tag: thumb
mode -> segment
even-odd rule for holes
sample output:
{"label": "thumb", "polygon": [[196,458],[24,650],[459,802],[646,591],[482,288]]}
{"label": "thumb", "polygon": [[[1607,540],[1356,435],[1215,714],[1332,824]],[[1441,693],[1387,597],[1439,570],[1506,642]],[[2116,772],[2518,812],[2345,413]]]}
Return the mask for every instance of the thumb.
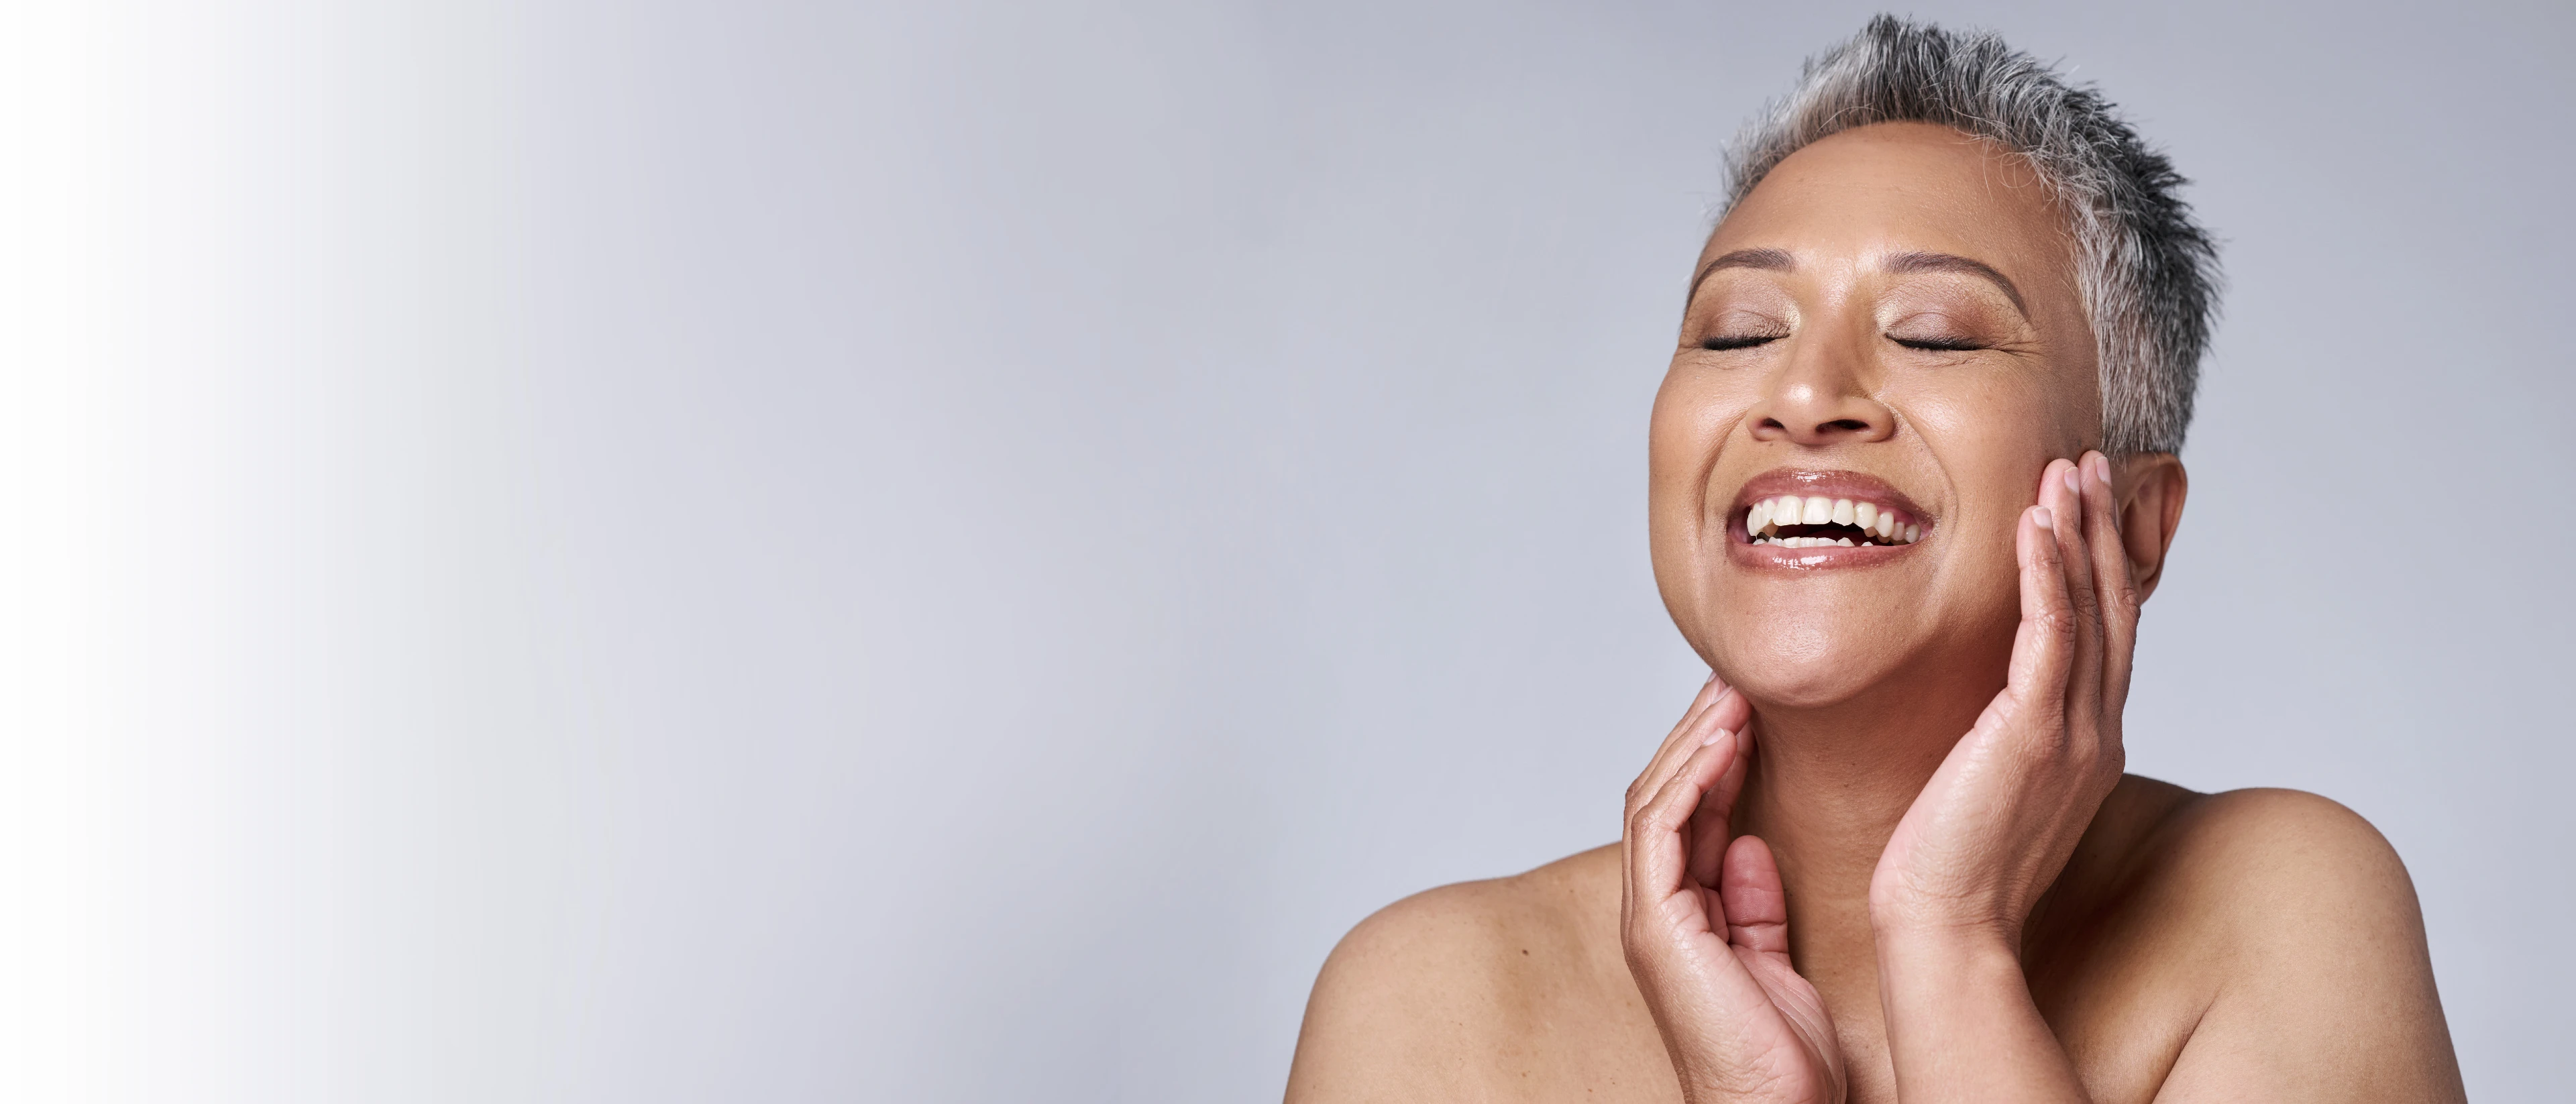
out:
{"label": "thumb", "polygon": [[1764,841],[1752,835],[1735,838],[1725,852],[1720,893],[1730,944],[1763,956],[1778,956],[1784,964],[1789,952],[1785,891],[1776,858]]}

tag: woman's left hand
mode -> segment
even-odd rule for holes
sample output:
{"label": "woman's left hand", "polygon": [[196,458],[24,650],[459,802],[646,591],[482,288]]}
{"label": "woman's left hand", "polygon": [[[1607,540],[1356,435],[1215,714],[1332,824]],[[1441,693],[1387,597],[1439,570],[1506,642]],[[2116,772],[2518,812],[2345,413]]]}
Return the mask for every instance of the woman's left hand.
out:
{"label": "woman's left hand", "polygon": [[2109,462],[2099,453],[2087,453],[2079,463],[2052,461],[2042,474],[2038,504],[2024,511],[2016,530],[2022,613],[2006,685],[1952,750],[1901,820],[1875,869],[1870,894],[1872,920],[1881,938],[1969,936],[1989,946],[2018,949],[2022,927],[2040,894],[2052,884],[2124,769],[2121,715],[2127,691],[2139,604],[2117,525]]}

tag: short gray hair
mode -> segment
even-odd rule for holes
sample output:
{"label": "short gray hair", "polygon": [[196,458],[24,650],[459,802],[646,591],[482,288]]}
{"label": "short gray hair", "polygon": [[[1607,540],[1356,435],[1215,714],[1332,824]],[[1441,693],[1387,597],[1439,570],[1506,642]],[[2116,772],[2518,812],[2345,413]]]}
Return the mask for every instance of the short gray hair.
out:
{"label": "short gray hair", "polygon": [[1748,125],[1730,150],[1728,209],[1741,202],[1772,169],[1797,149],[1844,130],[1888,121],[1938,124],[1995,142],[2026,159],[2068,212],[2078,253],[2078,285],[2097,339],[2106,454],[2180,450],[2192,413],[2200,366],[2217,310],[2220,279],[2215,242],[2176,193],[2187,182],[2089,85],[2070,84],[2054,68],[1984,32],[1959,33],[1880,14],[1853,38],[1806,62],[1797,89]]}

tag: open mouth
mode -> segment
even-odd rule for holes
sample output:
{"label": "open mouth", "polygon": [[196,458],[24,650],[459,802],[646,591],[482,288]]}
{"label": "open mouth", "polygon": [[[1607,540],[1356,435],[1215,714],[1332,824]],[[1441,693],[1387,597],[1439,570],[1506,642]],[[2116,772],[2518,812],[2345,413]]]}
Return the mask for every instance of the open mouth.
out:
{"label": "open mouth", "polygon": [[1745,517],[1744,528],[1749,543],[1793,548],[1898,546],[1917,542],[1923,534],[1921,522],[1896,505],[1863,499],[1782,495],[1754,501]]}

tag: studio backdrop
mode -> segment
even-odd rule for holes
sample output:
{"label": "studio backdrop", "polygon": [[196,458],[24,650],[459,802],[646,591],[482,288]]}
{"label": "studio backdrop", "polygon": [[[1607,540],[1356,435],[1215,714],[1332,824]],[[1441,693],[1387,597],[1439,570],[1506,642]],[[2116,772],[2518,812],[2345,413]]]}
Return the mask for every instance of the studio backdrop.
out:
{"label": "studio backdrop", "polygon": [[[1862,4],[153,2],[18,5],[0,17],[0,600],[0,1080],[27,1101],[1208,1101],[1276,1098],[1313,974],[1338,936],[1377,907],[1435,884],[1511,873],[1616,838],[1622,790],[1704,675],[1660,609],[1645,551],[1645,423],[1734,128],[1874,9]],[[2173,155],[2232,283],[2186,458],[2193,487],[2169,574],[2147,608],[2127,731],[2132,770],[2203,790],[2286,785],[2330,795],[2373,820],[2411,866],[2470,1093],[2497,1102],[2562,1094],[2576,1032],[2568,550],[2575,541],[2570,8],[2554,4],[1937,3],[1912,15],[1992,29],[2100,85]]]}

